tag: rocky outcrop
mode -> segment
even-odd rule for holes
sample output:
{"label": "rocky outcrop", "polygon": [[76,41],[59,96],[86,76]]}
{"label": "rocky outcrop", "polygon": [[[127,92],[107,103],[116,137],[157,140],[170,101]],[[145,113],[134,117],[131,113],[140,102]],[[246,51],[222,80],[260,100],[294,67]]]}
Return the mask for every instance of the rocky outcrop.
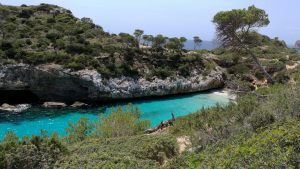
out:
{"label": "rocky outcrop", "polygon": [[71,105],[70,106],[70,107],[75,108],[84,108],[88,107],[88,104],[76,101],[77,102],[75,102]]}
{"label": "rocky outcrop", "polygon": [[130,77],[125,77],[105,79],[96,70],[88,70],[72,71],[69,69],[65,69],[58,65],[41,65],[36,67],[24,64],[16,64],[12,65],[0,65],[0,90],[29,90],[41,100],[46,101],[96,101],[133,98],[141,97],[158,96],[183,93],[201,91],[205,91],[211,89],[218,88],[223,86],[223,74],[221,68],[217,67],[205,76],[195,70],[190,77],[175,76],[164,79],[153,77],[153,80],[149,81],[144,78],[135,79]]}
{"label": "rocky outcrop", "polygon": [[42,106],[46,108],[64,108],[68,106],[64,103],[58,102],[45,102]]}
{"label": "rocky outcrop", "polygon": [[10,105],[6,103],[5,103],[1,105],[0,108],[0,112],[5,112],[18,113],[26,110],[30,108],[32,106],[28,104],[26,104]]}

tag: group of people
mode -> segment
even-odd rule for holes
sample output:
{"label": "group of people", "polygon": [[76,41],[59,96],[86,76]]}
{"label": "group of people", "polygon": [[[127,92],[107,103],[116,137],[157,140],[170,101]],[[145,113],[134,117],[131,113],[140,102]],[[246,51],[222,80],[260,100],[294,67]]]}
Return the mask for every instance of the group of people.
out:
{"label": "group of people", "polygon": [[151,133],[155,132],[159,130],[161,130],[168,127],[173,125],[175,121],[175,118],[173,113],[171,113],[172,119],[164,121],[160,121],[162,122],[157,126],[155,128],[149,129],[145,132],[147,133]]}

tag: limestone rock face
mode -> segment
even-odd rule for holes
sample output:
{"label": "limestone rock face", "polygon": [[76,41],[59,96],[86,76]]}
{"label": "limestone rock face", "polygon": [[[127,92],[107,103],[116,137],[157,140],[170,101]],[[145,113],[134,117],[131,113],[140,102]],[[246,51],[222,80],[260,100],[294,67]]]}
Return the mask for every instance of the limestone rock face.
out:
{"label": "limestone rock face", "polygon": [[69,69],[65,69],[58,65],[53,64],[49,65],[32,66],[25,64],[15,64],[13,65],[0,65],[0,90],[28,90],[35,94],[40,100],[47,101],[61,101],[65,102],[70,101],[96,101],[119,99],[124,99],[141,97],[158,96],[209,90],[222,87],[224,84],[223,73],[221,68],[217,67],[205,76],[200,73],[195,72],[189,77],[176,76],[163,79],[153,77],[151,81],[141,78],[135,79],[131,77],[110,78],[110,79],[103,78],[96,70],[88,70],[72,71]]}
{"label": "limestone rock face", "polygon": [[57,102],[45,102],[42,106],[46,108],[63,108],[67,106],[65,103]]}
{"label": "limestone rock face", "polygon": [[70,107],[75,108],[85,108],[89,105],[88,104],[76,101],[77,102],[75,102],[71,105],[70,106]]}
{"label": "limestone rock face", "polygon": [[30,108],[32,106],[28,104],[26,104],[10,105],[6,103],[5,103],[1,105],[0,108],[0,112],[5,112],[18,113],[26,110]]}

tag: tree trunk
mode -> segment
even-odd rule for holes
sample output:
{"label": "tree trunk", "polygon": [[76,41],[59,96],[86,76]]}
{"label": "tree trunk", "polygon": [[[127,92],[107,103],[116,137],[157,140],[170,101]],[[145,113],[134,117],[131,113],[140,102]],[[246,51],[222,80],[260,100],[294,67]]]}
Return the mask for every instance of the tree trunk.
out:
{"label": "tree trunk", "polygon": [[242,41],[239,37],[238,35],[234,34],[234,36],[239,42],[241,47],[245,49],[251,56],[254,61],[257,65],[261,71],[267,79],[268,84],[274,84],[274,81],[271,76],[264,68],[261,64],[259,60],[256,56]]}
{"label": "tree trunk", "polygon": [[270,84],[274,84],[274,81],[271,76],[265,69],[261,64],[259,60],[253,52],[248,48],[244,46],[243,45],[244,50],[245,48],[246,50],[250,55],[261,71],[265,76],[267,78],[267,82]]}

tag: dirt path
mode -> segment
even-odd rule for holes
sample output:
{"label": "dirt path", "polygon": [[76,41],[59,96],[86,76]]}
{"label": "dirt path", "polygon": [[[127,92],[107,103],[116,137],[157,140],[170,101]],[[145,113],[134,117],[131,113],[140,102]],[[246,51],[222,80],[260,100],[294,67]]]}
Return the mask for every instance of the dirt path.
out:
{"label": "dirt path", "polygon": [[183,137],[179,137],[178,136],[177,141],[179,148],[179,154],[181,154],[185,151],[187,147],[189,147],[191,144],[190,138],[187,136],[181,136]]}
{"label": "dirt path", "polygon": [[300,61],[298,61],[292,65],[288,65],[287,63],[286,68],[288,70],[293,70],[297,68],[300,64]]}

